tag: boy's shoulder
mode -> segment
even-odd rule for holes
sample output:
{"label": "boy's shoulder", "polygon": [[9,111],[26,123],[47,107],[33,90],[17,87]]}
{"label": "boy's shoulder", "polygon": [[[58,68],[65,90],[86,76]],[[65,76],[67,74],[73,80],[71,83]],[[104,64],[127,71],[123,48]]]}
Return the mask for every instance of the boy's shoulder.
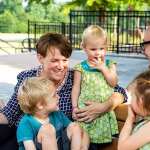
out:
{"label": "boy's shoulder", "polygon": [[30,115],[26,114],[24,114],[19,123],[20,124],[24,124],[28,122],[29,122],[30,118],[31,118]]}

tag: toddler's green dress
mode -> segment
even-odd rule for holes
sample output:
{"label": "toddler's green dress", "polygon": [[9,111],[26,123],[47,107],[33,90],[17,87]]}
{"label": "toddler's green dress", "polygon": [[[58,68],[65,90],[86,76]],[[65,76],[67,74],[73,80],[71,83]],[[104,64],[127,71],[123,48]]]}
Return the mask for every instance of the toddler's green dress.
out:
{"label": "toddler's green dress", "polygon": [[[136,125],[135,126],[133,130],[133,133],[137,132],[137,130],[138,130],[144,125],[150,121],[150,116],[146,117],[144,117],[144,119],[140,121],[141,122]],[[138,149],[141,150],[150,150],[150,142],[144,145],[140,148]],[[143,134],[144,134],[144,133],[143,132]]]}
{"label": "toddler's green dress", "polygon": [[[76,70],[80,71],[82,75],[81,82],[81,90],[78,102],[78,106],[79,108],[83,108],[85,106],[84,102],[90,100],[88,101],[93,101],[102,103],[108,100],[108,99],[112,94],[114,91],[114,89],[108,85],[102,73],[97,69],[90,67],[87,61],[88,60],[86,60],[77,65],[73,68]],[[110,111],[110,112],[104,114],[99,117],[90,123],[83,123],[85,122],[80,123],[81,127],[86,130],[87,133],[89,134],[91,142],[94,143],[108,143],[112,141],[112,135],[119,133],[118,132],[118,127],[116,117],[114,111]],[[114,62],[109,60],[106,60],[106,66],[108,67]]]}

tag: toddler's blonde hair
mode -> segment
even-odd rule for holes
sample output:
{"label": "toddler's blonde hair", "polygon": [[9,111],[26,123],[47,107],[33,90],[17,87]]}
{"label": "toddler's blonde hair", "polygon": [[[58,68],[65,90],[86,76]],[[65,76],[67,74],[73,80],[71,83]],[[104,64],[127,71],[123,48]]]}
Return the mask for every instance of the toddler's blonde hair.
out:
{"label": "toddler's blonde hair", "polygon": [[52,96],[51,92],[52,93],[56,91],[54,90],[56,90],[53,82],[47,79],[40,77],[34,77],[27,79],[19,89],[18,96],[19,104],[21,108],[21,110],[25,113],[32,114],[33,116],[37,109],[36,105],[40,102],[41,104],[45,105],[48,99],[50,99]]}
{"label": "toddler's blonde hair", "polygon": [[91,25],[87,27],[84,31],[82,37],[82,44],[85,45],[86,45],[86,43],[89,37],[91,38],[92,37],[94,41],[94,38],[102,38],[106,39],[106,44],[107,42],[107,35],[104,29],[97,25]]}

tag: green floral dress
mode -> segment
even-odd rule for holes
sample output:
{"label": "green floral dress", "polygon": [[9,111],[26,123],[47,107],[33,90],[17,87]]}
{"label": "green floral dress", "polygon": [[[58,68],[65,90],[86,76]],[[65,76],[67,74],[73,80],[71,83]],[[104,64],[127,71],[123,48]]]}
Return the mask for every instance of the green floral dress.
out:
{"label": "green floral dress", "polygon": [[[78,106],[79,108],[83,108],[85,106],[84,102],[88,100],[102,103],[108,100],[108,99],[112,94],[114,90],[113,88],[109,86],[104,77],[102,73],[98,70],[89,66],[87,60],[86,60],[76,65],[74,69],[80,71],[82,75],[81,88],[81,90],[78,102]],[[94,143],[108,143],[112,141],[112,135],[117,134],[118,132],[118,127],[116,117],[114,111],[110,111],[110,112],[104,114],[99,117],[90,123],[83,123],[85,122],[80,123],[81,127],[86,130],[90,137],[91,142]],[[115,62],[108,60],[106,60],[106,66],[110,67],[108,66]]]}
{"label": "green floral dress", "polygon": [[[140,121],[141,122],[136,125],[135,126],[133,130],[133,134],[134,133],[138,130],[144,125],[150,121],[150,116],[146,117]],[[150,142],[144,145],[140,148],[138,149],[141,150],[150,150]]]}

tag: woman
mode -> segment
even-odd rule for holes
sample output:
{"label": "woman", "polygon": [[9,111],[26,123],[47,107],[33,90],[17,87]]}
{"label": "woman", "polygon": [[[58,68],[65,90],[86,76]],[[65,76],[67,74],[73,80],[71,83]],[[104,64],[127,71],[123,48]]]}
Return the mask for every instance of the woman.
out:
{"label": "woman", "polygon": [[[40,38],[36,46],[37,52],[37,58],[41,64],[41,65],[36,68],[24,71],[20,73],[19,73],[17,77],[18,81],[14,89],[14,92],[12,96],[5,107],[1,110],[0,117],[0,124],[8,124],[11,126],[17,126],[19,121],[22,117],[23,113],[20,109],[17,98],[19,86],[23,83],[25,79],[32,77],[39,76],[44,76],[54,82],[57,88],[57,92],[60,98],[59,101],[59,106],[60,110],[66,114],[70,119],[71,117],[72,112],[71,97],[71,93],[73,81],[73,70],[69,68],[68,69],[69,63],[69,57],[71,56],[72,50],[71,46],[69,42],[63,35],[55,33],[46,33]],[[86,121],[86,122],[90,121],[94,119],[101,114],[108,111],[109,110],[115,108],[118,104],[122,103],[124,98],[122,94],[126,95],[124,89],[120,87],[116,87],[115,90],[116,91],[107,102],[101,104],[101,103],[88,102],[86,108],[77,111],[77,115],[80,117],[79,121]]]}

